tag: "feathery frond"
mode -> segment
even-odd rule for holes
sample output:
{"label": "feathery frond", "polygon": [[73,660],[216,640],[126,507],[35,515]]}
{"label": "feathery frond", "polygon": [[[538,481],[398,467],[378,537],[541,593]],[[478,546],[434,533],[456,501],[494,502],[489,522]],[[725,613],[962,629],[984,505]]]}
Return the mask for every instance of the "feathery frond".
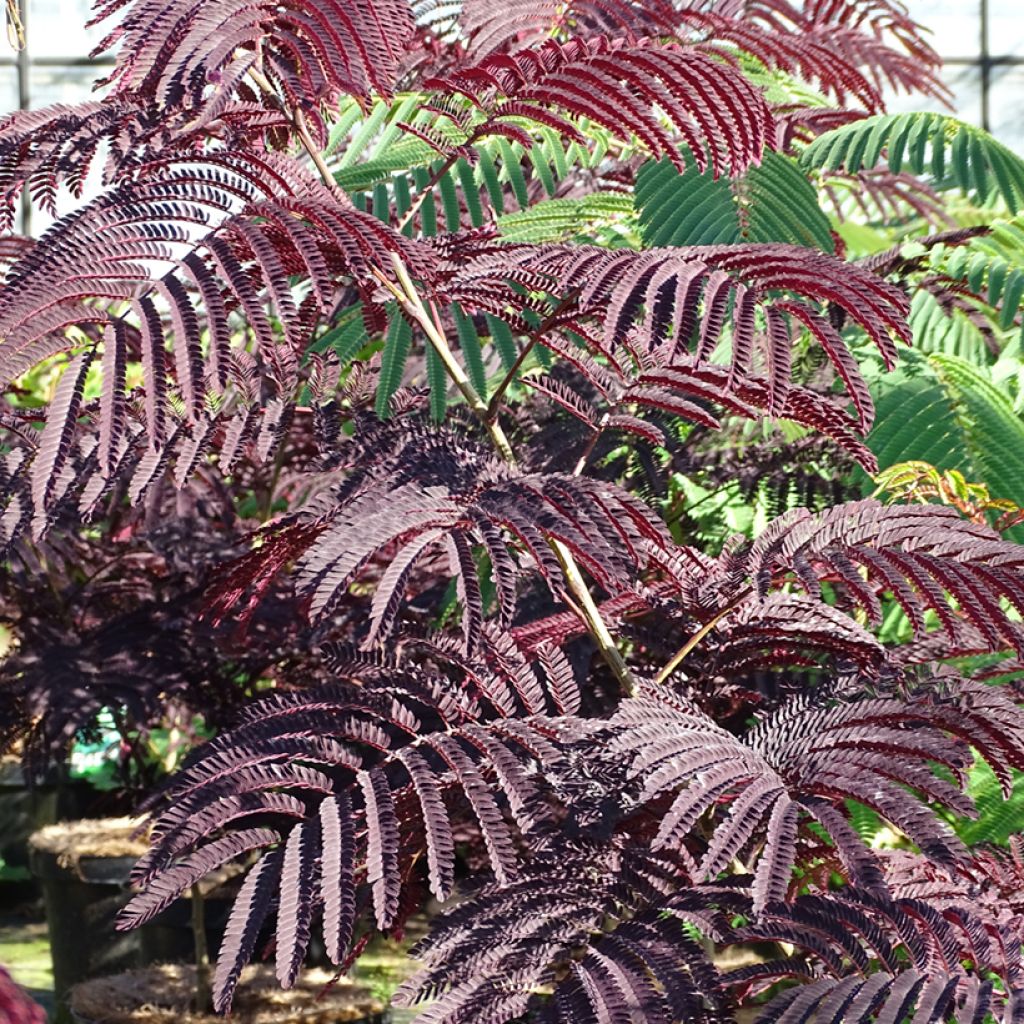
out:
{"label": "feathery frond", "polygon": [[630,774],[642,781],[641,801],[652,802],[665,793],[679,791],[661,821],[654,845],[672,849],[692,830],[703,815],[729,798],[728,812],[717,824],[698,870],[711,881],[760,833],[766,837],[754,872],[753,901],[757,912],[786,899],[803,817],[814,820],[829,834],[841,862],[854,883],[878,894],[886,893],[881,867],[850,826],[838,801],[850,798],[870,807],[905,832],[931,860],[952,867],[967,854],[954,833],[927,808],[926,800],[970,817],[974,807],[960,789],[933,772],[932,764],[943,764],[963,784],[976,736],[999,737],[996,748],[980,747],[1004,778],[1020,762],[1024,720],[1016,707],[1000,693],[952,679],[908,699],[881,696],[850,701],[794,700],[742,737],[735,737],[692,706],[655,689],[621,705],[611,724],[619,735],[609,744],[609,755],[632,755]]}
{"label": "feathery frond", "polygon": [[516,871],[518,860],[511,823],[526,833],[541,826],[547,815],[538,769],[557,775],[561,743],[572,737],[572,719],[522,716],[524,708],[544,709],[544,687],[524,661],[518,678],[492,673],[486,662],[465,668],[468,689],[459,695],[444,679],[336,649],[331,661],[354,681],[303,692],[278,694],[250,705],[239,725],[197,751],[164,797],[165,807],[154,827],[152,851],[137,866],[136,878],[144,886],[121,915],[122,928],[148,921],[211,869],[247,851],[268,849],[239,895],[217,974],[216,1005],[226,1011],[240,968],[252,953],[252,940],[270,901],[277,905],[277,974],[285,986],[293,983],[316,919],[322,916],[325,944],[335,963],[344,963],[355,915],[370,912],[382,931],[401,924],[401,894],[422,851],[426,854],[430,888],[442,900],[451,894],[455,860],[451,816],[464,806],[481,831],[495,878],[504,882]]}
{"label": "feathery frond", "polygon": [[[650,249],[642,252],[610,251],[591,246],[489,246],[478,255],[451,252],[448,258],[461,260],[446,286],[459,301],[499,316],[522,304],[512,286],[564,295],[576,290],[576,315],[599,323],[606,353],[630,337],[633,344],[647,350],[666,346],[674,355],[693,351],[696,363],[709,363],[722,341],[729,339],[730,381],[759,378],[771,389],[770,411],[785,401],[791,381],[791,352],[794,330],[807,330],[833,363],[855,405],[862,430],[871,424],[873,409],[869,391],[846,344],[829,317],[839,313],[863,329],[890,365],[897,359],[892,334],[908,342],[905,298],[899,290],[868,272],[833,273],[834,257],[797,246],[769,245],[719,246]],[[755,350],[762,358],[761,376],[755,372]]]}
{"label": "feathery frond", "polygon": [[116,92],[149,96],[161,106],[175,106],[185,97],[200,100],[209,83],[231,82],[238,66],[258,68],[278,85],[290,100],[305,105],[334,100],[343,92],[366,97],[372,92],[390,94],[401,55],[414,26],[405,0],[331,0],[313,6],[294,0],[285,3],[251,0],[99,0],[93,22],[101,22],[122,11],[120,22],[96,48],[97,54],[119,44],[117,63],[109,79]]}
{"label": "feathery frond", "polygon": [[667,116],[701,171],[710,163],[715,173],[738,174],[760,158],[772,121],[763,97],[738,72],[696,51],[674,47],[610,42],[600,37],[591,41],[545,42],[535,50],[520,50],[510,55],[492,56],[439,79],[427,79],[425,87],[466,95],[487,117],[473,132],[473,137],[499,133],[521,142],[524,136],[513,120],[520,117],[541,121],[568,139],[583,142],[579,129],[558,111],[598,123],[627,141],[635,133],[657,157],[666,156],[682,170],[686,168],[675,142],[652,109],[657,107]]}

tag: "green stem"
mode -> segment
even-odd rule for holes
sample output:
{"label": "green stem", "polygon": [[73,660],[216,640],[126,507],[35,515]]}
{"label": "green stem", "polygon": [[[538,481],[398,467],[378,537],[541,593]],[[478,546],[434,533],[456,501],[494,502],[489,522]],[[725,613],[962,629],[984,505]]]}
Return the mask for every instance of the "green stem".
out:
{"label": "green stem", "polygon": [[[511,465],[515,464],[514,454],[507,437],[497,420],[490,417],[489,409],[475,390],[453,353],[445,337],[423,304],[404,264],[396,253],[391,255],[392,267],[402,289],[394,287],[382,274],[378,277],[423,329],[453,381],[464,396],[469,406],[485,426],[502,458]],[[636,683],[594,601],[571,551],[560,541],[550,537],[548,542],[560,564],[569,590],[576,602],[581,615],[602,656],[626,693],[630,696],[636,692]]]}
{"label": "green stem", "polygon": [[637,683],[617,646],[613,637],[602,617],[600,611],[583,578],[572,553],[561,541],[551,538],[548,542],[560,564],[570,591],[578,604],[581,616],[597,646],[602,657],[618,681],[626,696],[634,696],[638,690]]}
{"label": "green stem", "polygon": [[487,406],[476,391],[461,365],[455,357],[446,337],[424,304],[401,257],[396,253],[391,253],[392,269],[401,287],[396,287],[385,275],[378,273],[377,277],[396,299],[405,311],[414,319],[424,332],[441,361],[447,373],[465,399],[468,406],[486,427],[493,443],[505,461],[514,465],[515,459],[511,445],[500,424],[487,418]]}

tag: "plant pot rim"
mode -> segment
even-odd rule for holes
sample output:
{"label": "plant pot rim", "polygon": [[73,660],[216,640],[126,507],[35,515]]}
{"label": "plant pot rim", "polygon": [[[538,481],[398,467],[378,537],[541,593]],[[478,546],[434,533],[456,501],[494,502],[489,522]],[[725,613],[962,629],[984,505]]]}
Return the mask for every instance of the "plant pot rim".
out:
{"label": "plant pot rim", "polygon": [[147,852],[149,844],[145,837],[138,834],[145,826],[147,819],[129,817],[82,819],[47,825],[33,833],[28,840],[31,847],[38,851],[71,858],[87,857],[106,858],[131,857],[136,859]]}
{"label": "plant pot rim", "polygon": [[28,839],[30,869],[37,878],[61,880],[72,877],[82,881],[118,885],[125,885],[136,862],[148,850],[148,841],[133,836],[143,822],[132,818],[86,819],[49,825],[31,834]]}
{"label": "plant pot rim", "polygon": [[[363,986],[343,978],[327,990],[334,974],[316,968],[302,972],[294,988],[287,991],[280,989],[272,968],[266,965],[252,965],[243,970],[230,1019],[247,1024],[384,1024],[388,1019],[388,1009]],[[187,1007],[195,984],[195,968],[189,965],[161,964],[83,982],[71,989],[68,1004],[73,1020],[78,1024],[223,1024],[225,1018],[212,1013],[196,1014]]]}

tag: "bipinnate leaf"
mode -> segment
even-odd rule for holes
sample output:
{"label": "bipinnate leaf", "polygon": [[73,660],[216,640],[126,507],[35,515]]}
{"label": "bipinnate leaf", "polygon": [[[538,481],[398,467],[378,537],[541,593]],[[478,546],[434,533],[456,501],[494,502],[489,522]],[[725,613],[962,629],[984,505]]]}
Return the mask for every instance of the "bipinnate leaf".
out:
{"label": "bipinnate leaf", "polygon": [[392,923],[398,909],[400,882],[398,875],[399,832],[393,800],[387,781],[379,771],[358,772],[357,781],[362,791],[366,811],[367,833],[367,877],[372,889],[375,916],[379,929],[386,930]]}
{"label": "bipinnate leaf", "polygon": [[343,92],[368,97],[371,92],[390,93],[399,60],[413,28],[409,6],[402,0],[332,0],[312,6],[293,0],[281,4],[258,0],[176,0],[170,4],[147,0],[106,0],[96,5],[95,22],[127,8],[120,23],[97,48],[97,54],[119,42],[118,60],[109,78],[116,92],[148,96],[160,104],[174,104],[186,95],[200,99],[205,83],[221,79],[238,54],[259,45],[264,72],[291,97],[301,97],[306,104],[335,99]]}
{"label": "bipinnate leaf", "polygon": [[321,897],[323,901],[323,932],[327,953],[332,963],[339,964],[344,961],[352,936],[356,913],[354,877],[356,846],[353,814],[349,795],[345,792],[321,801],[319,810],[322,846],[321,859]]}
{"label": "bipinnate leaf", "polygon": [[[599,37],[591,40],[547,41],[534,49],[487,57],[477,63],[424,83],[427,88],[462,93],[484,112],[487,120],[474,130],[473,137],[502,133],[530,147],[530,141],[513,119],[527,117],[558,131],[565,138],[583,143],[581,130],[560,112],[601,125],[625,140],[637,135],[655,156],[667,156],[682,170],[685,165],[679,153],[677,138],[681,139],[702,171],[709,161],[715,172],[737,174],[759,159],[771,126],[771,115],[761,93],[731,67],[693,49],[659,45],[647,40],[633,44]],[[664,128],[655,108],[668,117],[677,137]]]}
{"label": "bipinnate leaf", "polygon": [[476,1024],[492,1019],[513,1020],[528,1012],[536,1019],[560,1024],[591,1019],[625,1020],[641,1012],[644,1020],[710,1019],[721,1006],[716,974],[698,944],[684,934],[680,922],[702,916],[715,918],[714,897],[699,890],[674,907],[670,894],[679,882],[675,866],[638,846],[600,850],[564,844],[558,855],[550,854],[508,885],[488,884],[442,915],[431,935],[414,950],[423,967],[399,988],[394,1002],[401,1007],[436,997],[417,1018],[431,1024],[454,1021]]}
{"label": "bipinnate leaf", "polygon": [[267,828],[249,828],[233,832],[211,842],[160,875],[149,889],[133,897],[121,915],[119,926],[124,929],[135,927],[150,920],[198,881],[229,861],[248,851],[270,846],[280,841],[280,834]]}
{"label": "bipinnate leaf", "polygon": [[309,942],[311,921],[314,907],[313,894],[317,871],[315,854],[322,844],[317,818],[312,818],[294,826],[285,841],[281,867],[280,898],[277,915],[276,972],[282,987],[288,988],[293,985],[303,960],[304,952]]}
{"label": "bipinnate leaf", "polygon": [[[630,773],[642,783],[641,802],[654,802],[675,791],[675,798],[663,813],[655,846],[669,849],[681,841],[708,810],[729,807],[716,826],[699,868],[711,880],[764,829],[764,844],[754,876],[754,908],[759,911],[784,897],[797,851],[797,821],[809,813],[830,835],[841,859],[861,885],[877,886],[881,877],[868,848],[856,851],[857,838],[841,818],[837,799],[853,799],[873,809],[909,836],[928,857],[953,869],[967,852],[950,828],[930,811],[928,803],[943,805],[961,815],[973,815],[973,805],[961,790],[976,736],[1002,735],[999,746],[984,745],[983,756],[1003,773],[1024,760],[1016,737],[1024,737],[1024,715],[1001,694],[984,706],[987,687],[950,677],[910,698],[880,697],[845,700],[793,700],[741,737],[732,735],[689,703],[652,689],[639,698],[623,702],[611,723],[619,734],[609,745],[609,754],[631,757]],[[952,772],[960,787],[933,772],[936,762]]]}
{"label": "bipinnate leaf", "polygon": [[1024,549],[1003,539],[989,527],[964,520],[951,508],[890,505],[868,499],[834,507],[816,515],[800,508],[773,522],[751,547],[744,562],[759,594],[764,594],[784,573],[811,597],[821,600],[821,582],[832,578],[842,589],[844,605],[863,611],[871,622],[878,622],[881,594],[888,592],[902,608],[915,633],[923,636],[928,628],[924,613],[931,611],[944,630],[951,648],[955,649],[965,623],[979,631],[992,650],[1021,649],[1022,637],[1014,614],[1024,609]]}
{"label": "bipinnate leaf", "polygon": [[[1019,941],[1012,944],[997,915],[982,907],[955,906],[917,896],[881,898],[852,888],[837,892],[812,892],[787,905],[774,905],[754,924],[739,931],[735,939],[789,943],[809,959],[772,960],[731,971],[724,981],[738,993],[762,991],[781,979],[802,978],[803,983],[784,989],[768,1000],[758,1021],[882,1022],[906,1019],[977,1023],[986,1018],[1008,1023],[1016,1018],[1021,996],[1021,954]],[[813,973],[812,962],[824,969]]]}
{"label": "bipinnate leaf", "polygon": [[[836,310],[866,333],[890,367],[898,357],[893,338],[909,342],[908,303],[900,290],[870,272],[849,267],[827,254],[796,246],[751,244],[739,246],[699,246],[636,251],[603,249],[595,246],[468,246],[451,252],[458,259],[447,287],[464,303],[490,313],[507,315],[507,307],[522,308],[521,290],[544,289],[556,295],[576,295],[572,311],[585,323],[595,321],[602,334],[601,350],[607,358],[627,342],[643,351],[664,348],[673,359],[692,352],[696,366],[720,363],[715,350],[728,341],[729,384],[755,381],[769,385],[768,410],[778,412],[791,387],[790,350],[799,331],[806,330],[831,361],[855,407],[861,432],[867,431],[873,419],[873,405],[867,384],[833,320]],[[768,379],[756,374],[752,359],[755,347],[761,350]],[[758,328],[758,317],[764,317],[767,333]]]}
{"label": "bipinnate leaf", "polygon": [[58,479],[70,454],[77,418],[81,409],[86,377],[92,361],[92,353],[86,352],[73,357],[63,372],[56,389],[47,420],[32,467],[32,498],[37,520],[44,521],[49,501],[58,483]]}
{"label": "bipinnate leaf", "polygon": [[[499,598],[499,621],[507,621],[522,568],[510,554],[511,544],[522,549],[550,587],[561,587],[561,571],[549,545],[554,539],[568,546],[595,580],[610,593],[630,585],[637,567],[673,567],[675,545],[662,524],[647,505],[618,486],[567,474],[527,474],[510,467],[479,443],[453,429],[420,423],[393,427],[376,423],[357,442],[374,450],[374,462],[361,472],[362,486],[353,487],[354,477],[333,493],[324,492],[293,523],[283,526],[280,536],[291,557],[298,557],[299,587],[311,596],[311,616],[323,622],[350,585],[384,550],[389,556],[373,597],[366,647],[380,645],[398,629],[401,611],[421,563],[436,550],[454,549],[458,556],[447,563],[458,574],[466,651],[474,650],[483,632],[479,569],[471,551],[486,549]],[[241,561],[235,573],[257,576],[263,557],[258,553]],[[430,460],[418,457],[429,450]]]}
{"label": "bipinnate leaf", "polygon": [[931,172],[937,185],[944,186],[948,179],[963,191],[973,193],[980,204],[989,203],[999,197],[1013,213],[1024,207],[1024,161],[985,131],[948,115],[935,113],[918,112],[901,114],[879,114],[823,134],[804,151],[800,159],[806,167],[852,172],[873,168],[883,159],[891,172],[898,173],[906,166],[916,174]]}
{"label": "bipinnate leaf", "polygon": [[[328,955],[335,964],[344,964],[357,920],[367,913],[382,932],[403,924],[403,894],[424,858],[429,889],[441,900],[450,896],[455,876],[453,821],[470,820],[480,829],[495,878],[510,881],[522,859],[515,838],[541,828],[551,814],[541,773],[558,773],[575,727],[570,716],[554,720],[523,714],[514,686],[542,705],[546,697],[537,676],[518,681],[515,672],[531,670],[527,661],[499,680],[485,662],[462,664],[457,650],[434,652],[483,691],[474,700],[447,680],[376,657],[333,649],[330,660],[360,682],[273,695],[247,707],[241,723],[197,750],[168,795],[167,807],[154,823],[152,851],[140,862],[136,876],[143,889],[124,910],[122,928],[146,922],[212,869],[249,851],[264,851],[239,895],[219,963],[218,1006],[224,1010],[271,902],[275,903],[277,974],[283,985],[293,984],[308,946],[313,922],[320,917]],[[510,670],[519,656],[506,642],[495,656]],[[258,911],[251,904],[257,892],[272,894]],[[253,819],[275,827],[250,827]],[[503,695],[492,703],[485,693]]]}

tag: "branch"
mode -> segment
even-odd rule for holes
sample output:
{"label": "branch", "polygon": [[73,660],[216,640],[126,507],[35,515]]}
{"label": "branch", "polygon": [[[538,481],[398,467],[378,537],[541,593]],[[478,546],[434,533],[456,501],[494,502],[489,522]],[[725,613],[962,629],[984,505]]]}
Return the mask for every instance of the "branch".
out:
{"label": "branch", "polygon": [[517,375],[524,361],[540,339],[541,335],[546,333],[565,309],[574,302],[579,293],[579,288],[570,291],[560,302],[556,307],[529,336],[529,339],[509,370],[497,387],[487,407],[487,416],[490,421],[497,417],[500,402],[505,392]]}
{"label": "branch", "polygon": [[280,98],[269,79],[257,67],[250,67],[247,73],[263,94],[269,98],[289,119],[301,144],[313,162],[325,184],[334,192],[340,195],[344,195],[315,144],[309,131],[305,117],[299,108],[289,108]]}
{"label": "branch", "polygon": [[[514,453],[504,430],[474,387],[454,355],[445,335],[427,309],[401,257],[396,253],[391,253],[391,262],[397,285],[376,269],[373,273],[411,318],[419,325],[435,350],[448,374],[464,397],[469,407],[485,426],[498,452],[507,463],[515,465]],[[562,569],[569,589],[578,604],[581,615],[602,656],[626,693],[630,695],[636,692],[637,685],[588,588],[571,551],[558,540],[550,539],[549,543]],[[340,193],[338,186],[311,136],[301,111],[295,109],[288,112],[298,138],[329,188]],[[534,332],[517,362],[519,364],[536,341],[575,296],[571,293]],[[269,80],[258,70],[250,69],[249,74],[261,90],[281,103]],[[511,381],[507,375],[492,400],[493,406]]]}
{"label": "branch", "polygon": [[655,682],[659,684],[664,683],[672,675],[682,662],[691,652],[729,613],[736,609],[749,594],[750,590],[746,588],[739,597],[720,611],[693,634],[673,657],[664,665],[655,678]]}
{"label": "branch", "polygon": [[442,362],[447,373],[464,397],[469,407],[485,426],[495,446],[505,461],[511,464],[515,463],[514,453],[506,435],[498,422],[489,420],[487,406],[477,392],[456,358],[445,336],[425,306],[405,265],[398,254],[391,253],[392,268],[399,283],[399,288],[379,271],[374,271],[376,277],[423,330]]}
{"label": "branch", "polygon": [[[382,274],[376,275],[424,330],[449,375],[466,399],[468,405],[485,426],[502,458],[511,465],[515,464],[514,454],[507,436],[497,420],[491,417],[487,406],[476,391],[455,357],[444,335],[424,305],[404,264],[396,253],[391,258],[394,271],[401,285],[401,291]],[[631,696],[636,690],[636,684],[584,580],[572,552],[561,542],[552,538],[548,542],[560,564],[570,592],[578,605],[578,609],[602,656],[626,693]]]}

